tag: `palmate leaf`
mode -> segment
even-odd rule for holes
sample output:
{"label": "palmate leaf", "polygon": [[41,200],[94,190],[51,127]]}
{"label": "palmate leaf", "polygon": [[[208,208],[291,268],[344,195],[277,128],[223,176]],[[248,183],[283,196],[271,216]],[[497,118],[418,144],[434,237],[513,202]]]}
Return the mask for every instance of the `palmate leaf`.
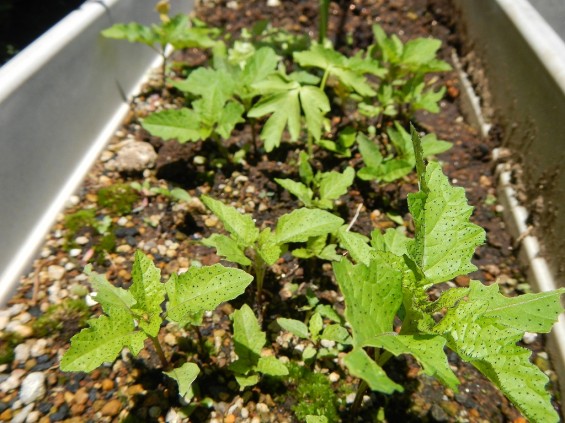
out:
{"label": "palmate leaf", "polygon": [[476,281],[471,281],[470,288],[464,297],[456,296],[447,301],[454,305],[449,308],[445,316],[433,329],[435,333],[443,335],[447,340],[448,346],[486,375],[520,410],[524,415],[533,421],[546,422],[559,421],[551,404],[549,395],[544,388],[549,378],[529,361],[530,352],[516,345],[526,331],[548,332],[562,310],[560,299],[565,289],[537,294],[529,294],[514,298],[505,298],[499,291],[499,286],[495,284],[487,287]]}
{"label": "palmate leaf", "polygon": [[379,348],[383,348],[397,356],[401,354],[410,354],[414,356],[423,367],[425,373],[430,376],[434,376],[451,389],[457,390],[459,381],[449,366],[444,349],[446,341],[443,337],[430,335],[398,335],[394,333],[380,335],[369,341],[368,345]]}
{"label": "palmate leaf", "polygon": [[243,214],[233,207],[226,205],[219,201],[205,195],[201,195],[201,200],[222,222],[225,228],[238,243],[246,247],[252,245],[257,239],[259,235],[259,231],[256,227],[251,216],[249,215]]}
{"label": "palmate leaf", "polygon": [[129,290],[136,302],[132,309],[140,318],[138,320],[139,327],[149,335],[155,337],[158,333],[162,322],[161,313],[161,305],[164,300],[165,288],[160,279],[160,271],[153,263],[150,259],[139,250],[136,251],[131,274],[133,282]]}
{"label": "palmate leaf", "polygon": [[275,233],[275,239],[278,244],[282,244],[298,242],[307,242],[309,238],[335,232],[343,223],[343,219],[323,210],[317,209],[313,209],[301,208],[283,216],[278,220]]}
{"label": "palmate leaf", "polygon": [[223,302],[233,299],[242,294],[254,278],[240,269],[228,268],[216,263],[216,265],[198,268],[192,267],[186,272],[180,275],[173,274],[165,285],[169,300],[167,304],[167,316],[168,320],[175,322],[182,326],[191,323],[196,315],[201,312],[213,310]]}
{"label": "palmate leaf", "polygon": [[403,262],[401,258],[388,253],[376,253],[368,265],[360,264],[354,265],[346,259],[333,264],[334,274],[345,299],[345,316],[352,329],[353,344],[358,347],[365,347],[368,341],[378,335],[392,331],[394,318],[402,302]]}
{"label": "palmate leaf", "polygon": [[203,138],[198,115],[194,110],[186,108],[182,108],[177,110],[166,110],[154,113],[143,119],[141,123],[143,128],[150,132],[152,135],[160,137],[166,140],[176,139],[178,142],[183,143],[189,141],[197,141]]}
{"label": "palmate leaf", "polygon": [[424,169],[423,154],[420,137],[412,127],[412,136],[415,148],[416,167],[418,171],[421,191],[415,194],[409,194],[408,199],[409,208],[414,220],[416,231],[415,238],[408,245],[409,254],[425,275],[424,284],[440,283],[451,279],[459,275],[470,273],[477,268],[470,261],[476,248],[485,241],[485,233],[483,229],[469,221],[473,208],[468,205],[464,189],[452,187],[447,178],[442,172],[441,167],[438,163],[431,163]]}
{"label": "palmate leaf", "polygon": [[367,354],[362,348],[355,348],[344,357],[344,363],[348,369],[352,376],[354,376],[364,380],[369,386],[373,390],[384,393],[389,394],[393,393],[394,391],[403,392],[403,387],[397,384],[390,379],[382,368],[373,360]]}
{"label": "palmate leaf", "polygon": [[179,392],[180,396],[184,397],[191,392],[191,386],[194,381],[198,375],[200,371],[199,367],[193,363],[187,362],[183,364],[183,365],[168,372],[163,372],[168,376],[173,379],[177,382],[179,388]]}
{"label": "palmate leaf", "polygon": [[61,371],[78,371],[89,372],[106,362],[113,362],[124,347],[128,347],[133,355],[137,355],[144,345],[144,340],[148,337],[144,332],[136,331],[133,317],[128,313],[120,312],[114,314],[110,317],[104,315],[88,321],[90,327],[82,330],[71,339],[71,346],[64,354],[60,365]]}

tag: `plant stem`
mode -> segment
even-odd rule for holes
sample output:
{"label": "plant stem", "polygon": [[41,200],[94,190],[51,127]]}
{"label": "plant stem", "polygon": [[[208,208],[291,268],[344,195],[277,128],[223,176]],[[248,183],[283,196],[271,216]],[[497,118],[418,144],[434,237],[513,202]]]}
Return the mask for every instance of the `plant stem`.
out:
{"label": "plant stem", "polygon": [[329,68],[327,68],[324,73],[322,80],[320,84],[320,89],[323,91],[325,88],[327,81],[327,80],[329,76]]}
{"label": "plant stem", "polygon": [[320,0],[319,11],[319,27],[318,42],[322,45],[327,36],[329,9],[330,0]]}
{"label": "plant stem", "polygon": [[365,381],[361,380],[361,382],[358,387],[357,390],[355,398],[351,408],[351,414],[352,418],[357,415],[362,402],[362,397],[363,399],[364,394],[368,388],[368,384]]}
{"label": "plant stem", "polygon": [[312,135],[310,131],[307,131],[307,143],[308,155],[310,159],[310,161],[313,157],[313,139]]}
{"label": "plant stem", "polygon": [[160,343],[158,339],[158,337],[155,337],[149,336],[153,344],[161,362],[162,366],[165,371],[169,370],[170,366],[170,364],[165,355]]}

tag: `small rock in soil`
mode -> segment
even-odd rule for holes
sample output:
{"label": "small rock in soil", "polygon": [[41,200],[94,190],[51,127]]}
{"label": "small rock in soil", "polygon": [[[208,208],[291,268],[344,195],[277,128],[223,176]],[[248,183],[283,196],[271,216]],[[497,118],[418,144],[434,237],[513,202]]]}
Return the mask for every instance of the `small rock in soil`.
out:
{"label": "small rock in soil", "polygon": [[40,399],[44,396],[46,391],[45,386],[45,375],[40,372],[34,372],[27,375],[22,382],[19,398],[24,404],[28,404]]}
{"label": "small rock in soil", "polygon": [[120,400],[115,399],[108,402],[102,407],[101,412],[103,416],[108,416],[113,417],[118,415],[122,408],[122,404]]}
{"label": "small rock in soil", "polygon": [[107,162],[107,166],[110,170],[114,169],[124,173],[141,172],[146,169],[154,166],[155,162],[157,159],[157,155],[153,147],[149,144],[145,142],[132,140],[129,140],[124,142],[115,159]]}

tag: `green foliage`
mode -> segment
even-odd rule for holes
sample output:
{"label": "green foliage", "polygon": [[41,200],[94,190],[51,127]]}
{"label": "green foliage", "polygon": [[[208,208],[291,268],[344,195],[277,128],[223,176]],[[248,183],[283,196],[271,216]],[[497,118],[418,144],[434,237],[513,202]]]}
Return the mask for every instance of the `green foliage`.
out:
{"label": "green foliage", "polygon": [[373,31],[375,42],[368,50],[369,56],[381,63],[382,67],[386,69],[377,91],[376,98],[366,98],[360,105],[360,112],[368,116],[384,115],[393,117],[399,114],[404,115],[410,118],[417,110],[426,110],[436,114],[439,110],[438,102],[444,95],[445,87],[435,91],[426,77],[429,73],[447,71],[451,69],[450,65],[443,61],[436,58],[437,52],[441,45],[441,41],[433,38],[419,38],[410,40],[405,44],[395,35],[388,37],[379,25],[373,25]]}
{"label": "green foliage", "polygon": [[140,194],[147,197],[159,195],[169,198],[174,201],[181,202],[186,202],[190,201],[192,197],[190,195],[187,191],[181,188],[177,187],[170,189],[168,187],[158,186],[151,186],[149,180],[146,180],[142,183],[137,182],[133,182],[129,185]]}
{"label": "green foliage", "polygon": [[[476,269],[471,260],[474,251],[485,239],[484,230],[469,221],[472,211],[466,200],[464,189],[452,187],[436,162],[424,166],[422,143],[413,127],[412,136],[421,191],[409,195],[408,201],[415,225],[415,238],[409,239],[397,231],[389,230],[385,235],[373,234],[371,245],[367,245],[368,239],[359,235],[351,236],[344,230],[337,235],[357,264],[344,260],[334,264],[336,279],[344,295],[346,307],[345,316],[351,327],[354,349],[343,360],[351,373],[363,379],[372,389],[387,393],[403,389],[388,378],[381,367],[392,355],[411,354],[422,365],[425,373],[433,375],[456,392],[459,381],[448,366],[444,346],[448,347],[484,374],[532,421],[559,421],[545,390],[548,377],[529,361],[530,352],[516,345],[526,332],[548,332],[562,310],[559,298],[565,290],[507,298],[500,294],[498,284],[487,287],[473,280],[469,288],[453,288],[444,292],[438,300],[430,302],[425,291],[431,286],[471,272]],[[376,347],[384,351],[372,358],[366,353],[365,347]],[[400,333],[393,332],[395,316],[403,321]],[[434,321],[433,314],[448,310],[439,322]]]}
{"label": "green foliage", "polygon": [[[387,129],[388,140],[391,143],[384,146],[387,152],[383,155],[379,147],[366,136],[360,132],[357,138],[359,149],[364,161],[365,165],[358,173],[359,178],[365,180],[372,180],[390,182],[401,178],[412,172],[416,164],[416,160],[410,134],[397,122],[394,122],[394,128]],[[451,148],[452,144],[446,141],[438,140],[434,134],[428,134],[422,138],[423,157],[427,157],[439,154]]]}
{"label": "green foliage", "polygon": [[222,222],[229,235],[214,234],[202,242],[206,245],[216,248],[218,254],[228,260],[245,267],[252,266],[257,280],[258,291],[261,291],[266,267],[273,265],[276,261],[287,249],[289,243],[307,243],[314,238],[324,237],[333,232],[343,224],[343,219],[323,210],[302,208],[293,211],[280,217],[273,232],[270,228],[260,230],[256,227],[252,217],[241,213],[236,209],[210,197],[202,195],[202,201]]}
{"label": "green foliage", "polygon": [[301,152],[299,166],[301,170],[302,182],[297,182],[290,179],[285,179],[275,178],[276,182],[298,198],[307,208],[333,209],[334,205],[334,201],[343,195],[347,193],[347,189],[352,185],[355,175],[354,168],[348,167],[342,173],[334,171],[326,172],[318,172],[314,175],[312,170],[308,162],[308,156],[305,152]]}
{"label": "green foliage", "polygon": [[[91,371],[105,362],[113,362],[124,347],[135,356],[143,349],[145,340],[150,339],[154,344],[160,356],[167,375],[178,382],[181,395],[186,395],[198,371],[196,365],[187,363],[176,369],[170,369],[159,343],[158,336],[161,325],[165,319],[180,325],[199,324],[199,319],[206,310],[212,310],[223,302],[234,298],[243,292],[252,280],[251,276],[237,269],[229,269],[219,265],[190,269],[186,273],[179,275],[174,274],[165,285],[160,280],[160,270],[141,252],[137,250],[131,273],[133,283],[128,290],[113,286],[104,276],[91,271],[90,265],[84,270],[89,276],[96,300],[101,306],[104,314],[88,321],[88,327],[72,337],[70,347],[63,356],[59,367],[64,371]],[[166,305],[167,313],[163,316],[162,309],[166,293],[169,299]]]}
{"label": "green foliage", "polygon": [[109,216],[105,216],[101,219],[97,219],[95,209],[84,209],[65,216],[64,225],[66,230],[65,239],[65,248],[70,249],[76,247],[75,239],[80,232],[84,230],[92,230],[96,236],[93,240],[95,254],[98,259],[102,259],[106,252],[110,252],[114,250],[116,245],[116,238],[112,230],[113,228],[112,221]]}
{"label": "green foliage", "polygon": [[313,372],[306,367],[295,363],[290,363],[288,366],[289,374],[285,380],[289,387],[288,395],[294,400],[295,404],[292,408],[298,421],[305,421],[308,416],[325,416],[329,422],[335,422],[340,421],[337,407],[338,401],[337,396],[333,390],[329,380],[322,374]]}
{"label": "green foliage", "polygon": [[258,321],[250,307],[245,304],[240,310],[236,310],[233,314],[233,323],[234,329],[233,333],[234,345],[234,350],[239,358],[228,367],[235,373],[236,379],[242,389],[257,384],[261,374],[272,376],[283,376],[288,375],[288,370],[284,364],[272,355],[262,355],[263,348],[266,343],[266,334],[262,332]]}
{"label": "green foliage", "polygon": [[0,335],[0,365],[6,364],[10,364],[14,361],[15,355],[14,348],[22,342],[22,337],[15,333],[3,331]]}
{"label": "green foliage", "polygon": [[107,209],[111,214],[123,215],[131,213],[134,205],[139,199],[138,193],[129,184],[119,183],[106,187],[100,188],[97,193],[97,201],[99,206]]}

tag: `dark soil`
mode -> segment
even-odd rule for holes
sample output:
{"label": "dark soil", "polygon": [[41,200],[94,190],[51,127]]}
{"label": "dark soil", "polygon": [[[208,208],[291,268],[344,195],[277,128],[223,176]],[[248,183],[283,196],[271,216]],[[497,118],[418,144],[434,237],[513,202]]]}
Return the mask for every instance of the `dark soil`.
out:
{"label": "dark soil", "polygon": [[[272,180],[278,176],[295,178],[299,144],[286,144],[272,153],[251,155],[244,165],[209,166],[214,146],[206,142],[182,145],[153,138],[140,128],[138,119],[161,102],[159,90],[150,87],[132,103],[132,112],[77,194],[77,201],[64,212],[68,214],[93,207],[97,217],[111,216],[117,248],[111,254],[98,253],[93,249],[100,241],[100,235],[88,228],[69,236],[62,220],[55,225],[36,265],[8,306],[24,304],[33,321],[56,301],[51,294],[57,290],[61,296],[78,297],[86,279],[80,273],[88,260],[116,286],[129,286],[134,249],[139,248],[151,256],[162,270],[163,278],[196,262],[206,265],[220,261],[213,251],[197,242],[222,228],[199,202],[174,203],[164,196],[140,196],[131,212],[122,216],[97,206],[99,188],[117,183],[149,180],[151,185],[181,186],[195,197],[205,193],[253,214],[259,225],[273,225],[280,215],[299,207],[299,203]],[[89,374],[60,373],[58,366],[60,355],[68,346],[68,326],[63,337],[54,333],[43,355],[23,362],[8,361],[0,372],[7,376],[16,369],[46,372],[48,389],[44,398],[35,407],[41,421],[177,421],[190,408],[178,398],[176,385],[162,375],[156,355],[150,346],[135,359],[124,354],[120,359]],[[424,375],[413,360],[403,357],[391,360],[385,367],[391,378],[404,386],[407,391],[389,396],[373,393],[366,396],[359,416],[350,417],[351,397],[359,382],[345,373],[337,360],[321,360],[311,369],[333,377],[328,386],[341,398],[337,404],[338,420],[374,421],[381,409],[389,422],[524,422],[518,411],[480,373],[451,354],[448,360],[462,383],[457,394]],[[484,139],[466,123],[459,107],[459,81],[454,71],[437,76],[439,84],[448,88],[439,114],[419,113],[414,121],[418,128],[454,143],[453,148],[438,158],[453,183],[464,188],[475,210],[472,220],[487,230],[487,242],[478,249],[473,261],[479,269],[470,276],[487,284],[499,283],[504,293],[511,296],[528,289],[516,257],[517,252],[506,230],[496,198],[491,151],[497,146],[495,139]],[[202,368],[191,421],[240,422],[297,422],[293,407],[305,400],[292,395],[297,386],[266,379],[255,388],[240,392],[227,366],[231,361],[231,311],[252,300],[254,293],[251,288],[244,298],[225,305],[207,316],[199,334],[168,326],[159,334],[172,361],[188,357]],[[331,4],[330,31],[342,51],[352,51],[344,41],[350,33],[354,48],[365,48],[372,40],[371,23],[379,22],[388,33],[396,33],[404,41],[421,36],[433,36],[443,41],[440,57],[449,62],[453,48],[457,51],[461,42],[451,28],[452,17],[448,2],[428,0],[344,0]],[[343,304],[328,263],[306,264],[287,254],[267,274],[263,329],[279,315],[304,320],[305,312],[297,311],[307,303],[303,294],[310,288],[323,302],[343,311]],[[285,0],[277,7],[267,7],[264,0],[248,0],[233,10],[223,1],[202,2],[195,14],[210,24],[235,34],[259,19],[268,19],[276,26],[317,37],[317,0]],[[352,229],[360,233],[397,226],[390,214],[401,215],[410,230],[406,196],[417,189],[414,175],[394,183],[380,184],[357,181],[348,194],[340,200],[339,212],[346,221],[352,220],[359,205],[363,205]],[[140,175],[124,175],[110,169],[108,162],[119,143],[128,136],[151,143],[158,152],[157,167]],[[283,333],[269,332],[275,353],[290,359],[300,357],[301,341]],[[17,414],[18,389],[0,393],[0,420],[8,420]],[[541,336],[530,341],[534,362],[549,368]],[[240,127],[229,143],[232,151],[252,140],[249,127]],[[316,151],[317,166],[327,171],[339,165],[330,155]],[[188,51],[177,54],[173,60],[197,63],[207,60],[200,52]],[[65,268],[64,276],[54,284],[48,269],[55,264]],[[451,286],[468,286],[470,277],[458,277]],[[195,155],[208,158],[205,164],[195,164]],[[356,154],[349,163],[358,167],[361,158]],[[28,333],[24,342],[34,342],[36,335]],[[77,252],[69,256],[68,244]],[[438,295],[442,286],[429,294]],[[556,375],[547,369],[554,383]],[[352,117],[340,116],[345,122]]]}

